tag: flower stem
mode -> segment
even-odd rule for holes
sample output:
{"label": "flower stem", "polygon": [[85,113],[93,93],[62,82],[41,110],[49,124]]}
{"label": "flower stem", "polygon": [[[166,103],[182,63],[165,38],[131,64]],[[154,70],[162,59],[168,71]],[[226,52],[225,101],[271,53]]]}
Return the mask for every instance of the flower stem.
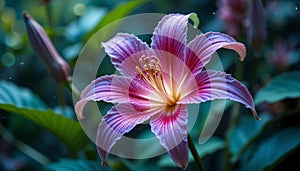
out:
{"label": "flower stem", "polygon": [[[230,114],[230,118],[226,132],[226,147],[224,152],[223,165],[223,171],[231,170],[232,165],[231,164],[230,162],[231,154],[229,150],[230,139],[230,135],[232,131],[235,127],[238,121],[238,116],[240,109],[240,104],[236,103],[234,103],[231,109]],[[239,80],[242,80],[244,71],[243,65],[241,62],[237,62],[236,64],[235,73],[234,72],[235,77]]]}
{"label": "flower stem", "polygon": [[188,133],[188,145],[190,150],[192,154],[196,164],[199,170],[200,171],[205,171],[205,169],[202,162],[200,157],[195,147],[192,139]]}
{"label": "flower stem", "polygon": [[64,109],[66,105],[66,102],[63,89],[63,85],[60,83],[59,85],[58,83],[57,89],[57,93],[59,105],[63,108],[61,109]]}
{"label": "flower stem", "polygon": [[52,30],[53,26],[53,19],[51,5],[52,4],[48,3],[45,5],[46,11],[46,13],[48,21],[49,26]]}
{"label": "flower stem", "polygon": [[71,80],[67,83],[68,90],[69,89],[72,93],[72,94],[76,100],[79,100],[80,98],[80,92],[78,88],[73,84]]}

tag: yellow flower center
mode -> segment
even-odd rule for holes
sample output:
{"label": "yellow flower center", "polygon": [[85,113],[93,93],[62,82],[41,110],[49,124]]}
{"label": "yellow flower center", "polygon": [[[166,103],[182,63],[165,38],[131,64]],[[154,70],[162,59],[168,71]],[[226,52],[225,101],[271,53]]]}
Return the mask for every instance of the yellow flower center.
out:
{"label": "yellow flower center", "polygon": [[[155,90],[157,91],[164,100],[166,110],[171,111],[173,111],[175,108],[180,96],[175,93],[174,94],[175,90],[171,90],[165,85],[164,78],[162,72],[162,67],[160,61],[157,57],[153,56],[146,56],[144,55],[140,57],[139,62],[139,63],[142,69],[140,69],[140,67],[136,66],[136,70],[139,74],[141,78],[142,79]],[[176,89],[175,86],[173,86],[173,89]]]}

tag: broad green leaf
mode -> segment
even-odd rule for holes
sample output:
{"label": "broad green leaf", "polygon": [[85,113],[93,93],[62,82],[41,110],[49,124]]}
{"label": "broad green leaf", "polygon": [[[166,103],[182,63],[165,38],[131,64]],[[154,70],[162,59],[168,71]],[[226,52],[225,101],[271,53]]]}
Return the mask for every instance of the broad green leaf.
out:
{"label": "broad green leaf", "polygon": [[255,120],[252,116],[246,115],[243,116],[238,124],[235,129],[230,132],[230,138],[229,149],[232,154],[231,162],[236,162],[240,157],[240,156],[246,149],[254,140],[263,130],[265,125],[270,121],[271,117],[269,114],[260,114],[261,120]]}
{"label": "broad green leaf", "polygon": [[47,166],[46,167],[51,170],[56,171],[94,171],[112,171],[114,170],[109,167],[101,167],[100,163],[98,163],[95,161],[81,160],[63,159],[56,163],[52,163]]}
{"label": "broad green leaf", "polygon": [[42,101],[28,89],[19,87],[12,83],[4,81],[0,81],[0,109],[13,113],[17,114],[33,122],[51,132],[63,141],[68,147],[72,153],[75,153],[83,147],[87,142],[87,137],[82,130],[79,123],[74,120],[67,118],[62,115],[54,113],[52,110],[46,108]]}
{"label": "broad green leaf", "polygon": [[[195,148],[196,146],[197,151],[201,158],[205,157],[206,155],[211,154],[225,147],[225,142],[221,139],[217,137],[211,137],[210,139],[203,144],[201,144],[195,143]],[[177,165],[172,160],[169,155],[166,154],[158,161],[158,165],[162,167],[177,167]],[[189,150],[189,162],[193,162],[194,160],[193,156],[192,155]]]}
{"label": "broad green leaf", "polygon": [[[103,27],[117,20],[127,16],[128,14],[138,6],[142,4],[147,2],[147,0],[133,0],[126,3],[120,5],[116,7],[111,11],[106,14],[97,25],[94,29],[87,34],[84,39],[86,43],[86,41],[99,30]],[[105,35],[108,36],[110,35]]]}
{"label": "broad green leaf", "polygon": [[248,155],[243,157],[241,162],[242,170],[245,171],[253,171],[253,170],[257,171],[270,170],[275,167],[281,161],[285,158],[295,150],[300,147],[300,128],[298,127],[289,127],[291,128],[286,128],[278,132],[276,132],[270,137],[266,139],[259,144],[257,144],[254,148],[254,146],[248,151]]}
{"label": "broad green leaf", "polygon": [[67,118],[72,118],[70,119],[75,118],[73,119],[77,118],[75,117],[76,115],[73,108],[74,107],[66,106],[61,107],[63,106],[57,106],[53,108],[53,112],[57,114],[59,114]]}
{"label": "broad green leaf", "polygon": [[268,85],[267,85],[258,92],[255,98],[255,104],[259,104],[263,102],[269,102],[271,103],[279,101],[288,98],[299,98],[300,96],[300,71],[291,71],[293,72],[289,72],[281,74],[275,77],[270,81]]}
{"label": "broad green leaf", "polygon": [[46,105],[35,95],[28,89],[22,88],[20,88],[16,85],[12,83],[2,80],[0,80],[0,104],[8,104],[15,105],[19,107],[33,108],[36,109],[46,109]]}

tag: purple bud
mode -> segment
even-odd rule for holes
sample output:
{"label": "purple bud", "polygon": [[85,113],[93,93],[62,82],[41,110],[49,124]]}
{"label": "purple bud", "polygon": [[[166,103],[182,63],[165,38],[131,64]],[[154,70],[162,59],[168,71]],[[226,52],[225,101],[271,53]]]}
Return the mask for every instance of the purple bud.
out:
{"label": "purple bud", "polygon": [[265,18],[264,15],[264,8],[261,0],[252,0],[251,2],[250,9],[249,18],[248,35],[249,42],[252,46],[254,48],[259,48],[264,42],[266,38]]}
{"label": "purple bud", "polygon": [[28,34],[30,42],[37,56],[43,60],[43,61],[47,66],[53,78],[58,82],[62,82],[69,81],[70,77],[70,68],[68,64],[58,53],[55,48],[50,39],[42,27],[32,18],[28,12],[24,12],[23,15]]}

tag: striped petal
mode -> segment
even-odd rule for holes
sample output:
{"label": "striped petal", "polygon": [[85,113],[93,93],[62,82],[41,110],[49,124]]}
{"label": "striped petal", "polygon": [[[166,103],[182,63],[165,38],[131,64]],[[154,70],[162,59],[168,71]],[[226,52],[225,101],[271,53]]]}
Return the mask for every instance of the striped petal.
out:
{"label": "striped petal", "polygon": [[174,111],[170,111],[164,110],[159,114],[152,117],[150,123],[152,132],[158,137],[162,146],[167,150],[169,155],[178,166],[184,169],[187,167],[188,161],[188,156],[187,133],[187,124],[188,120],[187,105],[179,105],[175,107]]}
{"label": "striped petal", "polygon": [[[134,76],[135,70],[135,66],[138,66],[138,62],[140,57],[144,55],[148,56],[149,51],[149,47],[146,43],[142,41],[132,34],[118,33],[118,34],[107,42],[101,44],[104,48],[105,52],[110,56],[112,63],[115,67],[122,75],[127,76]],[[124,66],[124,65],[125,60],[127,65]]]}
{"label": "striped petal", "polygon": [[250,93],[246,87],[241,83],[235,79],[230,75],[223,72],[215,71],[211,71],[207,70],[200,73],[200,74],[196,75],[195,79],[197,83],[196,85],[192,85],[187,83],[189,91],[189,93],[185,94],[183,99],[179,102],[184,104],[191,103],[199,103],[211,100],[220,99],[229,99],[243,104],[252,111],[253,115],[256,119],[259,119],[255,110],[254,105],[253,99]]}
{"label": "striped petal", "polygon": [[103,118],[101,122],[98,127],[97,137],[96,139],[96,143],[98,147],[98,153],[102,161],[102,165],[104,166],[108,164],[108,158],[109,152],[110,150],[117,141],[118,140],[126,133],[133,129],[137,124],[140,124],[147,120],[153,115],[156,113],[150,110],[146,111],[140,112],[134,109],[135,108],[130,105],[132,104],[118,104],[118,105],[114,107],[110,110],[108,112]]}
{"label": "striped petal", "polygon": [[246,50],[245,46],[241,43],[237,42],[236,40],[229,36],[225,34],[214,32],[208,32],[208,33],[197,35],[192,41],[188,43],[187,47],[186,52],[185,62],[186,64],[194,74],[198,74],[210,60],[212,56],[218,49],[223,48],[230,49],[235,51],[239,54],[241,62],[245,59],[246,55]]}
{"label": "striped petal", "polygon": [[184,52],[187,40],[188,20],[192,15],[194,19],[195,17],[196,19],[196,14],[192,13],[187,15],[177,14],[171,14],[164,17],[162,19],[158,24],[154,31],[152,39],[151,48],[161,50],[165,52],[168,52],[176,56],[182,60],[184,56]]}
{"label": "striped petal", "polygon": [[150,108],[150,94],[152,94],[152,89],[149,85],[142,81],[137,79],[132,79],[132,78],[113,75],[114,76],[106,76],[100,77],[93,81],[82,91],[81,96],[81,100],[76,103],[75,107],[75,111],[78,119],[84,119],[83,113],[83,109],[88,101],[103,101],[111,103],[130,103],[135,106],[137,110],[141,110]]}

